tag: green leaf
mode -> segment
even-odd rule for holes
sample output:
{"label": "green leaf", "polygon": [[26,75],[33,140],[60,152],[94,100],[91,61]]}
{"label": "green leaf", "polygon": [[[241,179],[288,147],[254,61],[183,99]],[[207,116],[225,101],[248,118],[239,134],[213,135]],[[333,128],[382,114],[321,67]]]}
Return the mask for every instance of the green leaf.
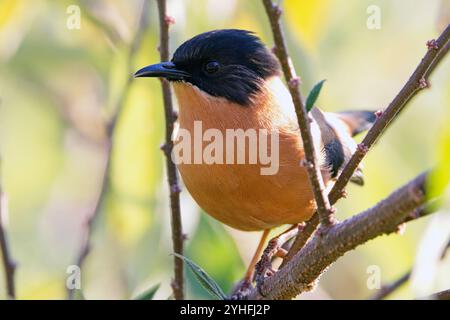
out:
{"label": "green leaf", "polygon": [[323,84],[326,80],[322,80],[314,86],[308,95],[306,102],[306,111],[309,112],[313,107],[319,95],[322,88]]}
{"label": "green leaf", "polygon": [[195,276],[198,281],[206,291],[212,295],[220,300],[225,300],[227,297],[218,284],[214,280],[211,276],[210,276],[199,266],[189,259],[179,254],[172,253],[177,257],[183,260],[191,270]]}
{"label": "green leaf", "polygon": [[153,298],[160,286],[160,284],[158,284],[153,286],[136,296],[133,300],[152,300]]}

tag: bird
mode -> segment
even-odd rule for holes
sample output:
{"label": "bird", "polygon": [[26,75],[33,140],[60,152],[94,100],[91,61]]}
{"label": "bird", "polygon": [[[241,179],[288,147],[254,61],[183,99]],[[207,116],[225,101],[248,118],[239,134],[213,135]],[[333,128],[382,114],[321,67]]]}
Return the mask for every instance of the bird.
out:
{"label": "bird", "polygon": [[[263,231],[258,247],[245,275],[245,283],[252,283],[255,266],[262,252],[269,230],[279,226],[289,224],[294,225],[308,220],[316,210],[314,196],[306,168],[302,164],[305,154],[294,107],[290,93],[283,81],[279,60],[252,31],[233,29],[220,29],[199,34],[181,44],[175,51],[171,60],[147,66],[137,71],[135,77],[154,77],[167,79],[171,84],[178,103],[178,130],[195,134],[195,122],[201,122],[203,131],[212,129],[224,134],[230,129],[255,130],[266,130],[270,136],[277,132],[279,165],[275,174],[261,175],[262,163],[179,163],[177,166],[185,186],[199,206],[208,214],[230,227],[245,231]],[[358,146],[353,136],[370,128],[377,118],[371,110],[324,112],[315,105],[309,113],[312,138],[325,186],[330,188]],[[361,166],[350,180],[359,185],[364,185]],[[248,156],[250,143],[238,150]],[[180,135],[175,134],[174,144],[181,143]]]}

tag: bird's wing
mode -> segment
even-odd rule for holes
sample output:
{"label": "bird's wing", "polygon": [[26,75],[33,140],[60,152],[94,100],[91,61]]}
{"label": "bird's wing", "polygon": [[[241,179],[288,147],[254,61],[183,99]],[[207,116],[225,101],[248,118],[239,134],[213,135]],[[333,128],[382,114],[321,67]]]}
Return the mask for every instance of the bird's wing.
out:
{"label": "bird's wing", "polygon": [[324,165],[329,171],[332,178],[335,178],[348,157],[345,153],[348,153],[344,144],[338,133],[336,126],[333,126],[333,122],[329,121],[324,113],[319,109],[315,107],[311,110],[311,114],[318,126],[320,130],[321,136],[321,142],[320,151],[323,157],[325,157]]}
{"label": "bird's wing", "polygon": [[[317,108],[312,108],[311,113],[321,132],[321,151],[325,158],[325,165],[329,171],[332,178],[336,178],[347,163],[356,149],[356,143],[352,137],[354,135],[370,128],[371,124],[377,119],[372,111],[348,111],[340,113],[333,113],[323,112]],[[362,170],[362,166],[359,166],[355,172],[350,181],[359,185],[364,185],[364,180]]]}

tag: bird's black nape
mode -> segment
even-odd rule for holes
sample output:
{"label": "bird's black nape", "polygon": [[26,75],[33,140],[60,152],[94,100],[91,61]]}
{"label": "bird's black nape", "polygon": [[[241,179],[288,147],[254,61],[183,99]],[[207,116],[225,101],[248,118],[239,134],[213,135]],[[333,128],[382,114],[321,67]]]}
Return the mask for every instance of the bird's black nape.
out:
{"label": "bird's black nape", "polygon": [[275,57],[253,33],[244,30],[230,29],[212,31],[200,34],[182,44],[175,52],[172,61],[177,69],[191,74],[184,81],[189,82],[212,96],[222,97],[241,105],[249,105],[253,95],[259,91],[264,80],[279,73],[279,64]]}

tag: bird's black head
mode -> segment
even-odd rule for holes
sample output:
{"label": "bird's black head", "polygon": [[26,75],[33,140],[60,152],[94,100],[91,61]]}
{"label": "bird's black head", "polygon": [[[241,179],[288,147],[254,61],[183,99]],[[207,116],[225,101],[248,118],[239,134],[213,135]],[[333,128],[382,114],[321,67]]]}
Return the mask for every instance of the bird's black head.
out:
{"label": "bird's black head", "polygon": [[164,77],[172,81],[183,81],[191,83],[212,96],[221,97],[242,105],[248,105],[253,95],[259,91],[264,80],[279,73],[279,64],[275,57],[252,32],[243,30],[228,29],[212,31],[200,34],[182,44],[175,52],[171,61],[143,68],[136,73],[135,77]]}

